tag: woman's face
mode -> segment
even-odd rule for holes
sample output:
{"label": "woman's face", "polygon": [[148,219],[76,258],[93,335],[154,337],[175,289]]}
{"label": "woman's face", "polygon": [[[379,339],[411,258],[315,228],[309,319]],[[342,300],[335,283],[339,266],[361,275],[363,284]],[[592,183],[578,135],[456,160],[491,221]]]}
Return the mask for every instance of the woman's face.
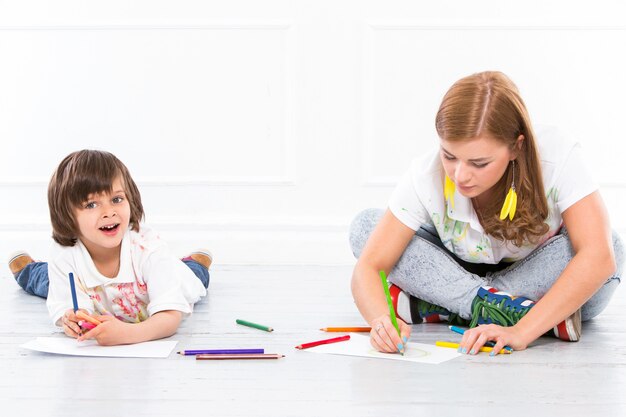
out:
{"label": "woman's face", "polygon": [[[507,145],[487,135],[482,135],[478,137],[463,141],[449,141],[441,138],[440,157],[445,171],[448,176],[455,184],[458,191],[464,196],[470,198],[475,198],[486,192],[489,197],[489,191],[503,176],[510,162],[515,156]],[[517,142],[521,143],[522,137]]]}

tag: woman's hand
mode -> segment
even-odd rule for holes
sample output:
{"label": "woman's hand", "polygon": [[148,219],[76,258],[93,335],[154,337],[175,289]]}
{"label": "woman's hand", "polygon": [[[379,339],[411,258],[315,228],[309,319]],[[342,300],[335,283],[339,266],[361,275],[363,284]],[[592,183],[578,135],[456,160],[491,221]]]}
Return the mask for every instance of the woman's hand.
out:
{"label": "woman's hand", "polygon": [[370,332],[370,343],[378,351],[387,353],[404,352],[406,342],[407,342],[411,332],[411,327],[400,319],[396,319],[400,330],[401,337],[399,336],[397,331],[394,327],[388,314],[376,318],[371,321],[372,330]]}
{"label": "woman's hand", "polygon": [[459,348],[462,353],[477,354],[480,348],[484,346],[486,342],[493,341],[495,344],[490,355],[493,356],[498,354],[505,346],[509,346],[514,350],[522,350],[526,349],[528,344],[515,326],[509,327],[504,327],[493,324],[479,326],[465,331]]}
{"label": "woman's hand", "polygon": [[95,339],[99,345],[106,346],[125,344],[130,343],[130,336],[132,332],[132,328],[133,324],[123,322],[110,315],[98,315],[93,317],[100,321],[101,323],[91,330],[79,337],[78,336],[78,341],[82,341],[91,339]]}

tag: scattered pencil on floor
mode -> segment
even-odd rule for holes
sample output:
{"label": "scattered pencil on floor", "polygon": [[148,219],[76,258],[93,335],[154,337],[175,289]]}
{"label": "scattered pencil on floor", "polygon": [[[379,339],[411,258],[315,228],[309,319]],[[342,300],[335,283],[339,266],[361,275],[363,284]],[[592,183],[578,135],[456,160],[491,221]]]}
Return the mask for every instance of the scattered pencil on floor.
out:
{"label": "scattered pencil on floor", "polygon": [[[436,346],[448,348],[452,348],[457,349],[461,346],[460,345],[456,343],[441,341],[436,341]],[[490,352],[494,349],[491,347],[486,347],[484,346],[479,349],[480,352]],[[513,352],[511,351],[506,349],[502,349],[497,353],[504,354],[510,354]]]}
{"label": "scattered pencil on floor", "polygon": [[371,331],[371,327],[324,327],[326,328],[322,328],[319,330],[326,332],[369,332]]}
{"label": "scattered pencil on floor", "polygon": [[258,329],[268,332],[271,332],[275,330],[271,327],[266,326],[239,319],[236,319],[236,323],[241,325]]}
{"label": "scattered pencil on floor", "polygon": [[191,350],[177,351],[178,354],[186,356],[204,354],[265,354],[264,349],[258,349],[209,349],[195,350]]}
{"label": "scattered pencil on floor", "polygon": [[200,354],[196,356],[196,360],[239,360],[244,359],[248,360],[255,359],[279,359],[284,357],[286,355],[276,354]]}
{"label": "scattered pencil on floor", "polygon": [[347,335],[343,336],[334,338],[321,340],[307,343],[301,344],[295,347],[297,349],[305,349],[325,344],[336,343],[338,342],[350,340],[350,335]]}

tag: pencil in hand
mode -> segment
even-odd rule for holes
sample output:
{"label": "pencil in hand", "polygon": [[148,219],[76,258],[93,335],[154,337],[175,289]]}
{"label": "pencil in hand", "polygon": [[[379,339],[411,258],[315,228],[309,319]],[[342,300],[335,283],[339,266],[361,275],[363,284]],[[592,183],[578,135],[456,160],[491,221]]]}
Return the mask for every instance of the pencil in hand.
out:
{"label": "pencil in hand", "polygon": [[80,320],[78,323],[79,326],[84,330],[91,330],[95,328],[97,326],[93,324],[92,323],[85,320]]}
{"label": "pencil in hand", "polygon": [[[392,301],[391,296],[389,290],[389,286],[386,275],[384,269],[379,272],[381,278],[382,284],[385,294],[389,310],[390,316],[391,321],[399,336],[401,340],[402,338],[401,331],[400,331]],[[403,344],[401,346],[400,343],[398,347],[402,347],[402,349],[398,349],[398,352],[402,355],[404,355],[405,348]]]}
{"label": "pencil in hand", "polygon": [[91,316],[87,314],[80,310],[79,309],[76,313],[76,315],[77,317],[85,320],[96,326],[102,324],[102,322]]}

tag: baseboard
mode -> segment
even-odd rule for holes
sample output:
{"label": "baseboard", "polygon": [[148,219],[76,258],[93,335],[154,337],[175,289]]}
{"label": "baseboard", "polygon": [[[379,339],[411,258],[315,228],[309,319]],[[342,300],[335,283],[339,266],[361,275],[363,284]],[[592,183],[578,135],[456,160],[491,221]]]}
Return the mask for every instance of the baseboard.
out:
{"label": "baseboard", "polygon": [[[169,244],[173,253],[179,256],[198,248],[205,248],[213,253],[216,264],[227,265],[345,265],[355,263],[348,242],[348,224],[340,225],[333,223],[302,224],[288,223],[259,223],[217,224],[172,223],[156,222],[151,225]],[[34,258],[46,260],[52,246],[51,231],[49,225],[42,223],[27,223],[29,224],[0,225],[0,255],[4,261],[9,255],[17,250],[27,250]]]}

